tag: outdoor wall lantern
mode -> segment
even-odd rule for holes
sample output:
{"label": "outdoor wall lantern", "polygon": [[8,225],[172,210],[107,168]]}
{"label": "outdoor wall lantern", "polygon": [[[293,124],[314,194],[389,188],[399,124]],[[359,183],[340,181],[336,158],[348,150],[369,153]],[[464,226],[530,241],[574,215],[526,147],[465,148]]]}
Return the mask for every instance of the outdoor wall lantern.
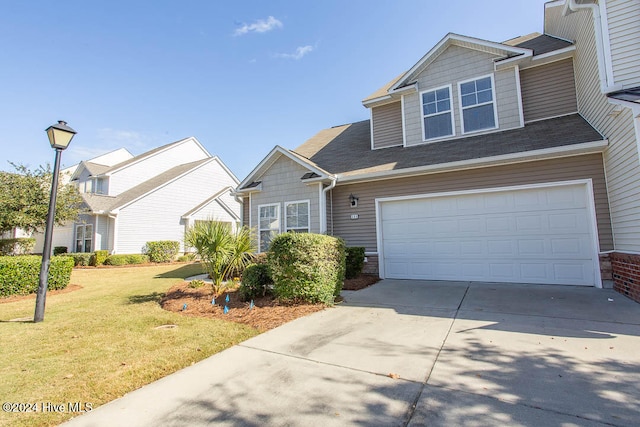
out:
{"label": "outdoor wall lantern", "polygon": [[359,198],[356,196],[352,194],[350,194],[349,199],[351,208],[356,207],[357,207]]}
{"label": "outdoor wall lantern", "polygon": [[55,156],[50,198],[47,215],[41,268],[39,278],[39,284],[37,292],[34,319],[35,323],[43,321],[44,315],[46,295],[48,284],[48,275],[50,263],[50,256],[52,240],[52,236],[55,214],[55,210],[61,152],[67,148],[76,133],[76,131],[69,127],[65,121],[58,121],[58,123],[51,126],[46,130],[51,147],[55,149]]}

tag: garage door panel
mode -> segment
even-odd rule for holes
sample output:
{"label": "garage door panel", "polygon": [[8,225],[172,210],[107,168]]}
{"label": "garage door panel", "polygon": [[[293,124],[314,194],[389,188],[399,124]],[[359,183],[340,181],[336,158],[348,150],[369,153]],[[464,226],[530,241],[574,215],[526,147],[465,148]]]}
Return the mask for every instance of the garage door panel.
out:
{"label": "garage door panel", "polygon": [[[535,189],[492,192],[383,202],[380,211],[381,216],[383,260],[386,277],[449,280],[461,279],[487,281],[594,285],[596,272],[588,195],[584,185],[571,185]],[[401,217],[409,212],[411,217]]]}

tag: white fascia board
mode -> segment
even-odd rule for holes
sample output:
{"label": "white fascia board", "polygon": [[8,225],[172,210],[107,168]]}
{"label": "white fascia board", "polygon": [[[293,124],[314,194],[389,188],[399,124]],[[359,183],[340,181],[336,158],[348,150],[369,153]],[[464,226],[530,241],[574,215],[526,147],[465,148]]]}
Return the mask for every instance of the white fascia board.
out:
{"label": "white fascia board", "polygon": [[[320,175],[325,179],[332,175],[304,160],[298,155],[278,145],[277,144],[239,185],[240,188],[245,186],[255,180],[257,177],[262,175],[278,158],[274,156],[279,156],[283,155],[307,169]],[[246,191],[247,189],[237,191]]]}
{"label": "white fascia board", "polygon": [[367,107],[373,104],[376,104],[380,102],[387,101],[392,99],[391,95],[385,95],[383,96],[367,100],[362,102],[363,106]]}
{"label": "white fascia board", "polygon": [[498,49],[518,55],[524,55],[532,53],[530,49],[520,48],[506,45],[499,43],[451,33],[449,33],[442,39],[408,71],[389,89],[389,93],[392,93],[406,83],[406,79],[419,69],[426,62],[443,47],[448,44],[458,42],[474,44],[481,48],[483,47],[493,49]]}
{"label": "white fascia board", "polygon": [[339,176],[339,183],[351,183],[365,181],[373,181],[383,179],[453,171],[486,167],[563,157],[601,152],[608,146],[608,139],[571,145],[496,156],[438,164],[434,165],[422,166],[389,171],[366,173],[357,175]]}

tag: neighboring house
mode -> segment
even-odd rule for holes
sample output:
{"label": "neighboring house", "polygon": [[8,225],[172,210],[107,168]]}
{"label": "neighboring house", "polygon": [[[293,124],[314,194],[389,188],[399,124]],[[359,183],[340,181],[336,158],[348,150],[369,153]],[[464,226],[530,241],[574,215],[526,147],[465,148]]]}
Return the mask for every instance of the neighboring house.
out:
{"label": "neighboring house", "polygon": [[[236,189],[243,200],[243,223],[258,228],[261,250],[265,250],[273,235],[287,231],[319,232],[342,237],[349,246],[365,246],[367,259],[366,269],[385,278],[454,280],[602,286],[611,276],[609,255],[617,278],[615,257],[621,253],[640,253],[640,177],[638,123],[640,87],[640,1],[612,0],[590,5],[569,0],[546,3],[544,32],[499,43],[449,33],[410,69],[362,101],[371,119],[323,130],[293,151],[276,146]],[[640,267],[640,257],[625,254],[630,259]]]}
{"label": "neighboring house", "polygon": [[88,211],[81,215],[78,221],[65,227],[54,227],[53,246],[67,246],[70,252],[91,252],[97,250],[107,250],[111,253],[141,253],[147,241],[168,240],[178,240],[184,252],[184,233],[195,221],[211,219],[230,223],[234,228],[240,220],[240,205],[231,193],[238,184],[238,180],[219,158],[211,155],[193,136],[152,150],[134,157],[127,151],[122,149],[79,164],[70,180],[78,186]]}

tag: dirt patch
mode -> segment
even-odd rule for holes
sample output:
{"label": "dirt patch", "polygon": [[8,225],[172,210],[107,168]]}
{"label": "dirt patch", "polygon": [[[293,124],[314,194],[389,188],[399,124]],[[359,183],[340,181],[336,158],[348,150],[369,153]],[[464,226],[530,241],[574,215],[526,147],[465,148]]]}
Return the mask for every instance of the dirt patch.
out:
{"label": "dirt patch", "polygon": [[[280,303],[271,296],[262,297],[253,300],[253,308],[250,302],[243,301],[236,290],[229,290],[216,298],[215,304],[212,304],[212,291],[209,284],[195,289],[189,287],[189,282],[184,282],[174,286],[168,290],[160,303],[163,309],[184,314],[190,316],[221,319],[249,325],[261,331],[265,331],[279,326],[290,321],[327,308],[322,304],[286,304]],[[345,280],[343,290],[358,290],[369,286],[380,280],[377,276],[363,274],[354,279]],[[224,312],[224,306],[228,306],[228,313]],[[229,301],[225,301],[228,295]]]}
{"label": "dirt patch", "polygon": [[359,276],[353,279],[347,279],[344,281],[343,290],[350,290],[354,291],[358,290],[363,289],[376,283],[381,280],[377,275],[364,274],[360,274]]}
{"label": "dirt patch", "polygon": [[[28,295],[15,295],[7,297],[0,297],[0,304],[5,303],[9,303],[22,300],[35,299],[37,294],[30,294]],[[47,296],[62,294],[72,292],[77,290],[82,289],[82,286],[74,284],[69,284],[66,288],[59,290],[47,290]]]}

